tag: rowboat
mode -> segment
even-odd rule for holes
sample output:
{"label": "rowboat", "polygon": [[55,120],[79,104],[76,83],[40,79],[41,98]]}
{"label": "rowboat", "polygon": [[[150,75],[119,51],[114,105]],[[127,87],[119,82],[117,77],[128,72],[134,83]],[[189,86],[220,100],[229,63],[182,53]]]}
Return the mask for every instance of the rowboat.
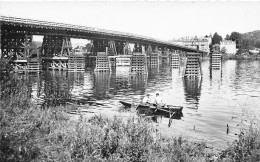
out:
{"label": "rowboat", "polygon": [[152,115],[150,114],[157,115],[162,115],[170,118],[176,115],[180,116],[181,117],[183,116],[182,112],[183,108],[183,106],[166,105],[164,106],[158,107],[154,104],[140,104],[136,105],[136,106],[130,103],[122,101],[118,101],[127,108],[132,108],[130,107],[135,106],[137,111],[141,113],[147,114]]}

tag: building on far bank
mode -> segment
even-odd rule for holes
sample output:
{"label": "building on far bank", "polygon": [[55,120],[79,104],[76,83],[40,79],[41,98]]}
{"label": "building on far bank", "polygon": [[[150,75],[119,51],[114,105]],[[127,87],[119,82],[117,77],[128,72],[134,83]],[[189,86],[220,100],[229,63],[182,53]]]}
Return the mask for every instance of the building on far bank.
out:
{"label": "building on far bank", "polygon": [[225,50],[225,53],[230,54],[234,54],[232,55],[236,54],[236,50],[237,52],[236,47],[236,42],[229,40],[222,40],[224,41],[220,42],[220,49],[221,51]]}
{"label": "building on far bank", "polygon": [[188,47],[192,48],[197,49],[197,46],[199,46],[199,50],[206,51],[204,52],[209,53],[210,51],[209,45],[210,45],[212,41],[212,37],[210,36],[207,36],[203,37],[199,37],[201,38],[195,37],[183,37],[179,39],[171,41],[174,43]]}
{"label": "building on far bank", "polygon": [[260,48],[254,48],[253,50],[249,50],[249,53],[252,54],[257,55],[255,54],[260,54]]}

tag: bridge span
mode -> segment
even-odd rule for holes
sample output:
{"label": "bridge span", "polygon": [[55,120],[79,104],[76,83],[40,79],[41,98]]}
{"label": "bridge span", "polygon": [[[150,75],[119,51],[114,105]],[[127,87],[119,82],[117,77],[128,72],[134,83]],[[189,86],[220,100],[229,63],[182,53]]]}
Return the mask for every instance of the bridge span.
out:
{"label": "bridge span", "polygon": [[[13,17],[1,16],[1,23],[2,37],[3,45],[5,42],[4,40],[6,35],[17,34],[36,35],[53,36],[53,35],[57,36],[61,36],[71,38],[80,38],[94,40],[98,39],[101,40],[109,40],[125,42],[137,44],[140,44],[144,46],[148,46],[148,45],[175,50],[179,50],[187,52],[197,52],[197,49],[190,48],[179,45],[164,41],[140,35],[123,32],[108,30],[96,28],[77,25],[68,24],[52,22],[20,18]],[[199,51],[202,52],[204,51]]]}
{"label": "bridge span", "polygon": [[[59,58],[58,60],[66,59],[73,54],[70,38],[79,38],[91,40],[92,46],[90,56],[97,56],[97,52],[106,52],[109,56],[124,55],[130,55],[134,52],[145,53],[148,55],[155,51],[159,51],[163,53],[175,52],[195,52],[204,53],[204,51],[187,47],[156,39],[140,35],[123,32],[76,25],[44,21],[29,19],[14,17],[0,16],[0,40],[1,58],[6,57],[12,57],[13,60],[17,62],[22,62],[27,60],[33,55],[37,55],[37,58],[50,60],[51,59]],[[32,41],[33,35],[43,35],[43,41],[40,49],[32,45]],[[134,48],[131,52],[129,44],[134,44]]]}

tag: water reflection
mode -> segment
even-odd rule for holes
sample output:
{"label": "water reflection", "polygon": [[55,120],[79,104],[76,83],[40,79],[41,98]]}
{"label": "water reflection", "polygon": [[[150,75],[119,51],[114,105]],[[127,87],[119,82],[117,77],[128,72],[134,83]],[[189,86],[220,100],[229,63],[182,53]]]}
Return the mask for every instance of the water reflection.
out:
{"label": "water reflection", "polygon": [[218,81],[219,80],[222,80],[222,70],[220,67],[219,69],[209,68],[209,73],[210,71],[209,76],[211,83],[213,79],[214,80],[216,77]]}
{"label": "water reflection", "polygon": [[149,76],[148,74],[149,79],[153,79],[154,78],[150,78],[156,76],[158,73],[159,75],[159,65],[152,65],[154,64],[148,66],[148,72]]}
{"label": "water reflection", "polygon": [[160,73],[161,73],[166,76],[172,75],[171,74],[172,68],[169,63],[164,63],[166,64],[162,64],[160,71]]}
{"label": "water reflection", "polygon": [[124,91],[128,89],[129,87],[130,89],[131,81],[130,73],[129,69],[131,68],[127,67],[117,67],[116,69],[115,76],[112,76],[116,78],[114,79],[115,81],[114,83],[115,89],[113,90],[118,91]]}
{"label": "water reflection", "polygon": [[183,80],[184,87],[185,93],[185,97],[187,106],[185,107],[192,109],[198,109],[199,101],[201,93],[201,91],[202,77],[184,77]]}
{"label": "water reflection", "polygon": [[111,76],[109,71],[106,71],[102,72],[95,72],[94,75],[94,92],[93,97],[94,97],[98,100],[110,98],[109,94],[110,82]]}
{"label": "water reflection", "polygon": [[146,87],[147,83],[147,78],[149,77],[145,74],[140,74],[136,75],[131,75],[131,89],[134,90],[132,91],[137,93],[135,94],[144,94],[145,92]]}
{"label": "water reflection", "polygon": [[43,95],[45,95],[44,92],[44,90],[42,84],[43,84],[41,76],[39,73],[32,73],[28,75],[29,82],[29,84],[30,82],[29,87],[31,87],[31,94],[33,98],[37,98]]}

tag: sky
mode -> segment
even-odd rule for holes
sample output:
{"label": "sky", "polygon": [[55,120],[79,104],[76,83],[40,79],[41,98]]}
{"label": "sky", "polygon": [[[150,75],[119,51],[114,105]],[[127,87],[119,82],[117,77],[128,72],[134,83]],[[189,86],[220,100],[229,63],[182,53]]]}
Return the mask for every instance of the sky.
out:
{"label": "sky", "polygon": [[138,34],[166,41],[186,36],[202,36],[217,33],[224,37],[234,31],[242,33],[248,32],[256,30],[260,30],[260,1],[186,1],[155,1],[151,0],[147,1],[37,1],[0,1],[0,14],[6,16],[10,16],[66,23],[78,25],[82,25],[90,27],[94,27]]}

